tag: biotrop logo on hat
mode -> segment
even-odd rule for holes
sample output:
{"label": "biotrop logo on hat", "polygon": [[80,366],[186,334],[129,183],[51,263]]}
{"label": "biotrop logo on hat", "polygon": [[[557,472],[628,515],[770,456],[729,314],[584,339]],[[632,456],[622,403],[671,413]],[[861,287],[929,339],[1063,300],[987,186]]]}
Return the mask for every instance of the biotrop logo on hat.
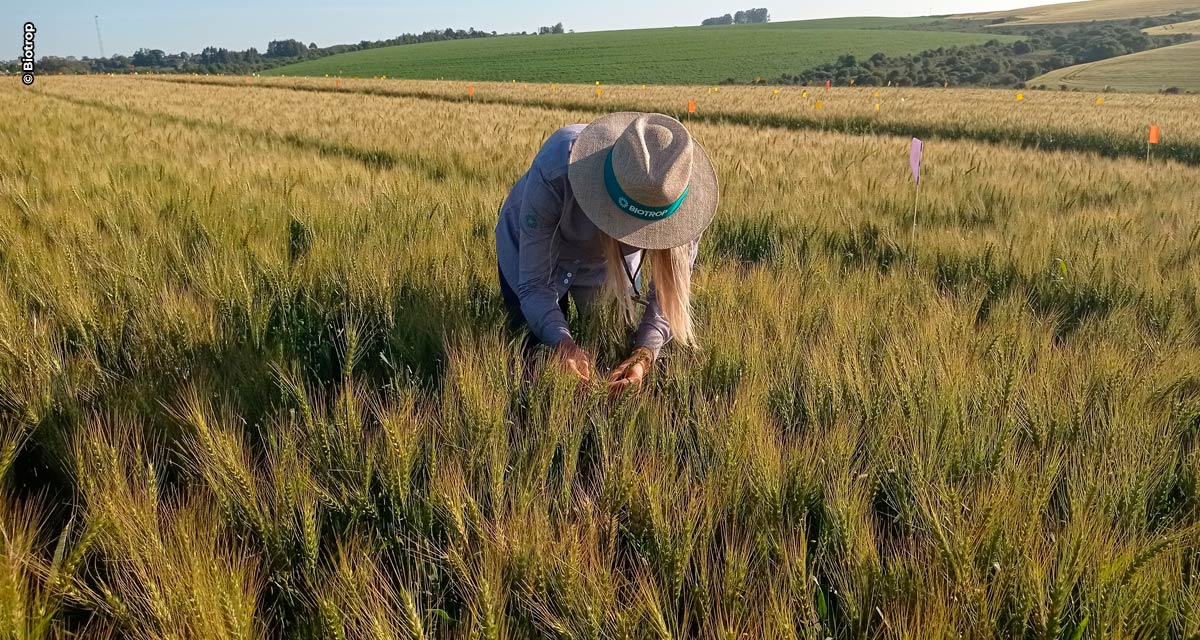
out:
{"label": "biotrop logo on hat", "polygon": [[645,206],[633,200],[622,190],[614,174],[612,163],[612,153],[611,148],[605,160],[604,175],[605,185],[611,200],[624,212],[634,217],[644,220],[653,221],[667,218],[675,213],[687,197],[690,187],[686,187],[681,195],[671,204],[666,207],[656,208]]}

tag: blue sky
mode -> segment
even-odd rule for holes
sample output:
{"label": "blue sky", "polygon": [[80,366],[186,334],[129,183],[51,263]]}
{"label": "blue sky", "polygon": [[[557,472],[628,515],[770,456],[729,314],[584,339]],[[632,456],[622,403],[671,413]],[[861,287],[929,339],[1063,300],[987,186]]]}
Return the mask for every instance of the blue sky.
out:
{"label": "blue sky", "polygon": [[443,0],[424,2],[273,0],[262,2],[211,0],[176,2],[141,2],[129,0],[0,0],[0,59],[16,59],[20,52],[22,24],[31,20],[36,25],[36,55],[99,56],[93,16],[99,14],[106,54],[129,54],[141,46],[173,52],[186,51],[194,53],[208,45],[240,50],[253,46],[264,52],[269,39],[295,38],[322,46],[388,38],[402,33],[449,27],[501,31],[530,31],[562,21],[566,28],[583,31],[699,24],[702,18],[757,6],[767,6],[774,21],[860,15],[908,16],[1008,9],[1041,3],[1035,0],[843,0],[836,3],[757,0],[605,0],[598,2],[535,2],[528,0]]}

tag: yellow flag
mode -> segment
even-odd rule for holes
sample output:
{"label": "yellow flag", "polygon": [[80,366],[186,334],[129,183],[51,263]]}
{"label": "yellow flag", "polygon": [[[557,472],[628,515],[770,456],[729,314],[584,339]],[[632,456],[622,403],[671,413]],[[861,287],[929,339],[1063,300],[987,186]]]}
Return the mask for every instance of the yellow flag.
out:
{"label": "yellow flag", "polygon": [[597,88],[596,90],[596,94],[598,97],[602,95],[602,90],[601,88]]}
{"label": "yellow flag", "polygon": [[881,107],[882,106],[878,103],[875,104],[875,109],[876,111],[880,111]]}
{"label": "yellow flag", "polygon": [[818,100],[815,105],[815,108],[820,109],[823,107],[823,102],[819,100]]}
{"label": "yellow flag", "polygon": [[808,93],[806,90],[802,92],[802,96],[803,98],[807,98],[808,97]]}
{"label": "yellow flag", "polygon": [[1023,93],[1018,93],[1016,96],[1016,100],[1019,101],[1023,101],[1025,97]]}
{"label": "yellow flag", "polygon": [[1104,103],[1104,99],[1103,97],[1099,97],[1096,101],[1096,104],[1102,104]]}

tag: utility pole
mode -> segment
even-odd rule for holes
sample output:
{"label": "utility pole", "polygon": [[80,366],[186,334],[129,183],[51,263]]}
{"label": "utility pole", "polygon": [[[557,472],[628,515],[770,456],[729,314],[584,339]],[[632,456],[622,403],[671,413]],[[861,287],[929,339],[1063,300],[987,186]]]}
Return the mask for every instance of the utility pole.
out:
{"label": "utility pole", "polygon": [[102,58],[106,57],[103,43],[101,35],[100,27],[98,19],[98,15],[94,15],[97,37]]}

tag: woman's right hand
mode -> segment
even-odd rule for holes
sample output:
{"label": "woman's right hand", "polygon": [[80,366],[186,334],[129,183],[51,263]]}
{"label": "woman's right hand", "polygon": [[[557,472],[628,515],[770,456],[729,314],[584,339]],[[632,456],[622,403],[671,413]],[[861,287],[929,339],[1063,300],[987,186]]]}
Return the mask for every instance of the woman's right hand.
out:
{"label": "woman's right hand", "polygon": [[581,381],[586,382],[590,381],[592,362],[591,356],[574,342],[571,337],[561,339],[556,348],[556,354],[567,371],[578,376]]}

